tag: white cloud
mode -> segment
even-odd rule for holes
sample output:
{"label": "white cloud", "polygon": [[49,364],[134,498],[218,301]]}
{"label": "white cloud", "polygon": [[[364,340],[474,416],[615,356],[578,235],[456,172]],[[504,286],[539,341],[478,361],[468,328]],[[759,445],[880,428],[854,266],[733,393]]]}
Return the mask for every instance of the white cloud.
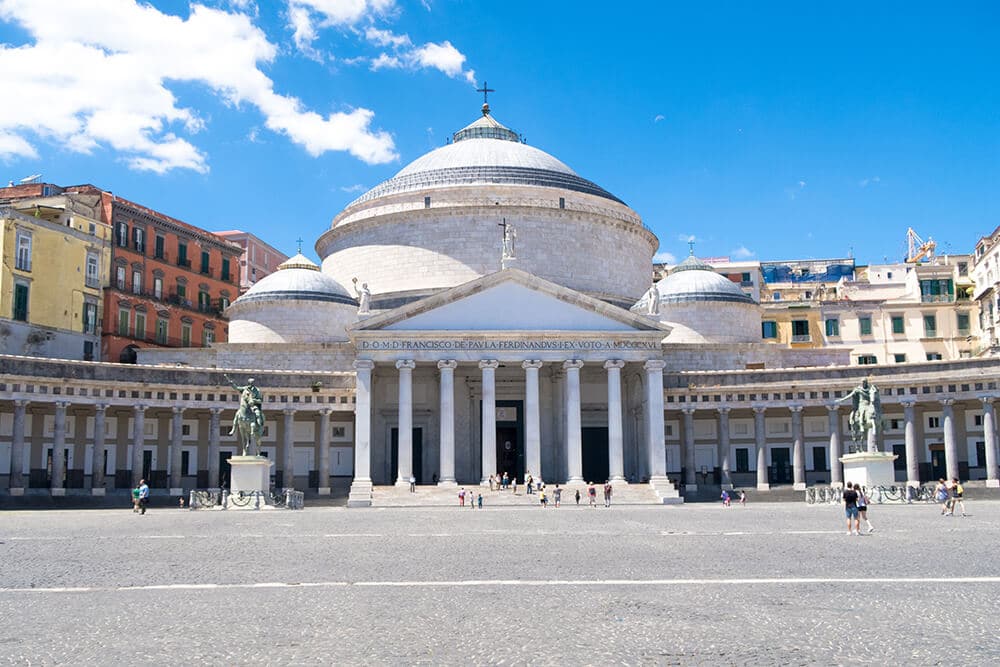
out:
{"label": "white cloud", "polygon": [[365,31],[365,36],[367,40],[375,44],[383,47],[388,46],[399,48],[410,46],[412,43],[408,35],[398,35],[386,30],[382,30],[372,27],[368,27]]}
{"label": "white cloud", "polygon": [[755,252],[749,249],[745,245],[740,245],[740,246],[730,251],[730,256],[734,259],[748,259],[755,256]]}
{"label": "white cloud", "polygon": [[460,52],[447,40],[439,44],[427,43],[415,50],[412,55],[415,60],[420,66],[434,68],[439,70],[451,77],[456,78],[462,77],[471,83],[475,83],[475,71],[462,69],[466,60],[466,56]]}
{"label": "white cloud", "polygon": [[687,243],[696,242],[701,240],[692,234],[679,233],[677,238],[679,242]]}
{"label": "white cloud", "polygon": [[273,83],[258,66],[272,62],[278,51],[248,16],[192,4],[188,19],[166,14],[134,0],[76,0],[70,4],[55,0],[0,0],[0,19],[20,24],[34,42],[20,46],[0,45],[0,89],[18,91],[18,103],[0,106],[0,154],[31,156],[36,152],[31,141],[48,141],[77,152],[87,153],[111,147],[133,168],[161,173],[175,168],[208,171],[207,155],[179,132],[194,134],[205,125],[197,110],[181,106],[168,84],[178,82],[204,85],[233,107],[248,103],[262,112],[267,128],[284,135],[315,156],[330,150],[346,151],[368,163],[383,163],[397,158],[390,134],[371,129],[373,111],[361,108],[322,115],[304,108],[297,98],[276,94]]}
{"label": "white cloud", "polygon": [[676,257],[671,253],[667,251],[661,251],[656,253],[653,257],[653,263],[676,264]]}
{"label": "white cloud", "polygon": [[870,185],[876,185],[880,183],[880,176],[876,176],[872,177],[863,179],[858,183],[859,187],[864,188],[868,187]]}
{"label": "white cloud", "polygon": [[395,0],[288,0],[288,25],[293,31],[293,38],[297,47],[307,55],[315,58],[318,54],[311,44],[318,38],[319,28],[353,26],[365,19],[388,14],[395,9]]}
{"label": "white cloud", "polygon": [[653,118],[654,123],[658,123],[661,121],[665,120],[665,116],[662,114],[658,114]]}
{"label": "white cloud", "polygon": [[366,190],[366,186],[359,184],[355,184],[348,186],[343,186],[339,189],[346,193],[355,193],[362,192]]}
{"label": "white cloud", "polygon": [[804,189],[807,185],[806,181],[802,180],[801,180],[797,182],[799,189]]}
{"label": "white cloud", "polygon": [[378,57],[372,60],[370,64],[370,69],[373,71],[377,71],[381,69],[388,68],[393,69],[402,67],[403,64],[398,57],[389,55],[385,53],[381,53]]}

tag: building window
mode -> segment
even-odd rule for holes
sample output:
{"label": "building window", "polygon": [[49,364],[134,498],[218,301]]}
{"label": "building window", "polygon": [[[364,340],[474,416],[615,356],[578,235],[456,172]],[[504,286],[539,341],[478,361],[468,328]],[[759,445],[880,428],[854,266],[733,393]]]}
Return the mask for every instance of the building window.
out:
{"label": "building window", "polygon": [[930,279],[930,280],[920,280],[921,292],[921,298],[923,302],[950,302],[954,300],[954,287],[952,279]]}
{"label": "building window", "polygon": [[776,291],[772,293],[772,301],[780,301],[781,299],[781,293],[777,291]]}
{"label": "building window", "polygon": [[926,355],[927,362],[928,361],[942,360],[942,356],[940,353],[928,352]]}
{"label": "building window", "polygon": [[13,320],[28,322],[29,287],[27,283],[17,282],[14,287]]}
{"label": "building window", "polygon": [[974,426],[977,427],[981,428],[983,424],[983,415],[981,414],[977,414],[973,416],[974,422]]}
{"label": "building window", "polygon": [[893,355],[895,364],[896,363],[905,363],[906,361],[906,354],[901,354],[897,353]]}
{"label": "building window", "polygon": [[100,282],[99,259],[97,253],[88,252],[86,259],[86,266],[85,283],[87,287],[94,288],[100,288]]}
{"label": "building window", "polygon": [[891,321],[892,331],[893,334],[905,334],[905,324],[903,316],[896,315],[891,317]]}
{"label": "building window", "polygon": [[431,206],[431,197],[425,195],[424,200],[424,208],[428,210]]}
{"label": "building window", "polygon": [[867,317],[859,317],[859,327],[860,335],[872,335],[872,322],[871,317],[865,316]]}
{"label": "building window", "polygon": [[923,319],[926,337],[931,338],[937,337],[936,315],[924,315]]}
{"label": "building window", "polygon": [[84,341],[83,346],[83,361],[92,361],[94,358],[94,341]]}
{"label": "building window", "polygon": [[187,257],[187,244],[180,242],[178,244],[178,252],[177,265],[180,267],[190,267],[190,263]]}
{"label": "building window", "polygon": [[142,272],[139,270],[133,270],[132,275],[132,292],[135,294],[141,294],[142,290]]}
{"label": "building window", "polygon": [[936,416],[928,416],[928,429],[941,429],[941,418]]}
{"label": "building window", "polygon": [[775,339],[778,337],[777,328],[777,323],[773,321],[762,321],[762,339]]}
{"label": "building window", "polygon": [[190,347],[191,343],[191,325],[188,323],[182,323],[181,332],[181,345],[184,347]]}
{"label": "building window", "polygon": [[154,242],[154,254],[155,258],[163,260],[165,256],[165,240],[163,236],[157,235]]}
{"label": "building window", "polygon": [[83,316],[82,329],[85,334],[96,334],[97,308],[97,303],[85,302],[83,309]]}
{"label": "building window", "polygon": [[561,209],[565,209],[565,198],[560,196],[559,201],[559,208]]}
{"label": "building window", "polygon": [[825,320],[826,332],[827,337],[836,337],[840,336],[839,327],[839,320],[836,318],[829,318]]}
{"label": "building window", "polygon": [[810,342],[809,325],[808,320],[792,320],[792,342]]}
{"label": "building window", "polygon": [[752,286],[753,282],[752,281],[751,272],[741,272],[741,286]]}
{"label": "building window", "polygon": [[223,258],[221,264],[221,280],[226,281],[230,281],[230,260],[227,258]]}
{"label": "building window", "polygon": [[873,365],[877,364],[877,357],[874,355],[859,355],[858,360],[858,365]]}
{"label": "building window", "polygon": [[201,251],[201,259],[200,274],[210,275],[210,255],[208,251]]}
{"label": "building window", "polygon": [[140,254],[144,254],[145,245],[144,244],[144,230],[138,227],[133,227],[133,242],[135,251]]}
{"label": "building window", "polygon": [[749,472],[749,450],[746,448],[737,448],[735,452],[736,456],[736,472],[741,473]]}
{"label": "building window", "polygon": [[153,294],[156,299],[162,299],[162,294],[163,282],[162,278],[154,277],[153,286]]}
{"label": "building window", "polygon": [[206,347],[210,344],[214,342],[214,331],[206,328],[203,331],[202,345]]}
{"label": "building window", "polygon": [[957,262],[957,269],[958,275],[963,277],[968,275],[968,262]]}
{"label": "building window", "polygon": [[117,226],[116,242],[119,247],[127,247],[128,243],[128,225],[123,222],[119,222]]}
{"label": "building window", "polygon": [[957,326],[959,334],[968,334],[970,329],[970,320],[968,312],[958,312],[957,315]]}
{"label": "building window", "polygon": [[116,267],[116,285],[117,289],[122,290],[126,290],[126,270],[125,266],[120,265]]}
{"label": "building window", "polygon": [[15,268],[22,271],[31,271],[32,257],[32,236],[30,232],[23,230],[18,230],[16,237],[16,255]]}
{"label": "building window", "polygon": [[230,304],[229,298],[222,296],[219,300],[219,308],[224,311]]}
{"label": "building window", "polygon": [[203,312],[207,312],[210,310],[211,302],[210,296],[208,292],[201,289],[198,294],[198,309]]}
{"label": "building window", "polygon": [[135,321],[135,332],[134,337],[137,339],[145,339],[146,335],[146,317],[144,312],[136,312]]}
{"label": "building window", "polygon": [[162,318],[158,318],[156,328],[156,342],[162,345],[166,345],[168,340],[168,327],[169,325],[168,320]]}
{"label": "building window", "polygon": [[128,336],[130,327],[130,311],[125,308],[119,309],[118,334],[122,336]]}
{"label": "building window", "polygon": [[825,447],[817,446],[813,448],[813,471],[822,472],[828,471],[827,451]]}

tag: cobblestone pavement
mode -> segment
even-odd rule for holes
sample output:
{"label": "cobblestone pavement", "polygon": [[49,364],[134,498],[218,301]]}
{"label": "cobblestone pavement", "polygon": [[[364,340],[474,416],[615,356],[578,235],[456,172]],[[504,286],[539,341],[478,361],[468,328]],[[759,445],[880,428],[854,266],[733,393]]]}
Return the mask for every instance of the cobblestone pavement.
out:
{"label": "cobblestone pavement", "polygon": [[719,506],[510,508],[479,511],[466,508],[349,510],[329,508],[254,513],[158,510],[139,517],[128,510],[5,512],[0,519],[0,663],[165,665],[270,663],[397,664],[872,664],[996,664],[1000,659],[1000,575],[995,554],[1000,534],[1000,502],[969,503],[970,517],[941,517],[935,505],[873,507],[874,535],[849,537],[838,508],[773,503],[723,509]]}

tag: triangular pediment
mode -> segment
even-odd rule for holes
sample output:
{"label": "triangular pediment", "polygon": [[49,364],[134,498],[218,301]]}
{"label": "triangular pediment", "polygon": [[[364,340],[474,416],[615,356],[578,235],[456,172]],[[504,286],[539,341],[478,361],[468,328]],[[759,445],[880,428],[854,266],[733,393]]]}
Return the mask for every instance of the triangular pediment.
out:
{"label": "triangular pediment", "polygon": [[659,332],[665,336],[669,329],[652,320],[516,269],[507,269],[466,283],[426,298],[374,316],[355,325],[352,330],[358,333],[369,331],[525,331],[606,332]]}

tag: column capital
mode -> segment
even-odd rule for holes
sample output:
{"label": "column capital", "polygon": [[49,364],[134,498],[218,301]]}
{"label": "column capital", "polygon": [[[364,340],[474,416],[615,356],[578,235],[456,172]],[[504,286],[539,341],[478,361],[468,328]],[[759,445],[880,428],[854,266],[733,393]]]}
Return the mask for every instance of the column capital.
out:
{"label": "column capital", "polygon": [[366,359],[356,359],[352,364],[355,369],[359,371],[364,370],[369,371],[373,369],[375,365],[374,361]]}
{"label": "column capital", "polygon": [[455,360],[439,360],[437,363],[437,368],[442,371],[446,370],[453,371],[457,368],[458,362]]}
{"label": "column capital", "polygon": [[285,407],[282,411],[284,415],[288,416],[292,416],[293,415],[297,412],[297,408],[291,407]]}
{"label": "column capital", "polygon": [[799,414],[802,412],[803,406],[801,405],[789,405],[788,408],[793,414]]}
{"label": "column capital", "polygon": [[905,409],[909,409],[914,407],[916,403],[916,399],[910,398],[905,398],[901,400],[900,399],[900,403]]}
{"label": "column capital", "polygon": [[30,401],[26,399],[15,399],[13,402],[15,407],[23,409],[27,407],[30,403]]}
{"label": "column capital", "polygon": [[95,411],[96,412],[105,412],[109,406],[107,403],[98,403],[94,405]]}
{"label": "column capital", "polygon": [[979,400],[983,403],[984,407],[988,405],[992,405],[997,398],[995,396],[991,396],[985,395],[987,396],[979,396]]}
{"label": "column capital", "polygon": [[66,410],[70,404],[68,401],[56,401],[55,405],[57,409]]}
{"label": "column capital", "polygon": [[478,367],[482,370],[490,369],[491,370],[495,370],[499,365],[499,360],[482,360],[478,362]]}
{"label": "column capital", "polygon": [[681,408],[681,410],[686,416],[692,416],[696,410],[696,408],[694,407],[689,406],[685,406]]}
{"label": "column capital", "polygon": [[666,362],[661,359],[650,359],[645,362],[643,366],[645,370],[650,371],[661,371],[666,367]]}
{"label": "column capital", "polygon": [[137,404],[133,406],[133,409],[136,414],[143,413],[144,413],[147,407],[146,405],[142,404]]}
{"label": "column capital", "polygon": [[757,415],[762,415],[766,412],[767,408],[766,406],[759,405],[751,406],[753,411]]}
{"label": "column capital", "polygon": [[185,408],[182,406],[173,406],[171,409],[174,415],[178,415],[182,414]]}
{"label": "column capital", "polygon": [[840,408],[840,404],[836,402],[831,402],[826,404],[825,405],[826,409],[831,413],[835,414],[839,413]]}
{"label": "column capital", "polygon": [[404,370],[408,371],[412,371],[415,367],[415,362],[412,360],[399,360],[395,362],[395,367],[402,372]]}
{"label": "column capital", "polygon": [[574,360],[568,360],[563,362],[563,368],[568,371],[572,369],[576,369],[577,370],[583,367],[584,363],[582,360],[572,359]]}
{"label": "column capital", "polygon": [[619,370],[623,368],[626,363],[622,360],[615,359],[613,360],[608,360],[604,362],[603,367],[608,370],[613,370],[611,369]]}
{"label": "column capital", "polygon": [[952,398],[947,398],[943,399],[939,399],[942,406],[947,407],[951,407],[955,402],[956,401]]}
{"label": "column capital", "polygon": [[543,362],[540,360],[524,360],[521,365],[524,370],[532,369],[537,370],[543,367]]}
{"label": "column capital", "polygon": [[224,408],[215,406],[209,408],[210,411],[213,416],[217,416],[221,414]]}
{"label": "column capital", "polygon": [[717,407],[717,411],[722,415],[728,415],[732,408],[727,406],[723,406],[721,407]]}
{"label": "column capital", "polygon": [[317,412],[322,416],[320,417],[329,418],[332,412],[332,408],[328,407],[321,407]]}

